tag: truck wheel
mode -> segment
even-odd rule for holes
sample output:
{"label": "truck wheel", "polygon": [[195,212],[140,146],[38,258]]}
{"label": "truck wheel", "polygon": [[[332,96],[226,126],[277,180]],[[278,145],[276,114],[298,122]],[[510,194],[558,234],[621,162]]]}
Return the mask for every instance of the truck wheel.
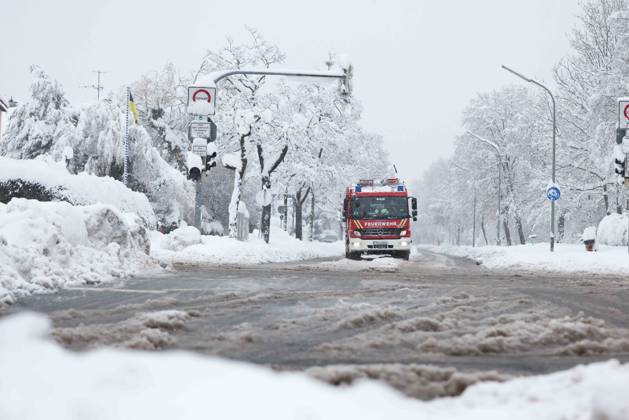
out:
{"label": "truck wheel", "polygon": [[410,257],[410,250],[408,251],[400,251],[398,255],[398,258],[400,258],[404,260],[409,261]]}
{"label": "truck wheel", "polygon": [[361,253],[359,252],[348,252],[348,254],[347,258],[353,260],[360,260],[361,258]]}

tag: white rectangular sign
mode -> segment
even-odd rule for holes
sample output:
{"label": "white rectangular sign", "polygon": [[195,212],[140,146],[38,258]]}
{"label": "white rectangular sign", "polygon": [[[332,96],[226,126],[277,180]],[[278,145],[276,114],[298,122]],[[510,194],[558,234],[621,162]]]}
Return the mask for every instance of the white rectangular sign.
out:
{"label": "white rectangular sign", "polygon": [[188,88],[188,96],[187,109],[188,113],[196,115],[215,115],[216,93],[216,87],[190,86]]}
{"label": "white rectangular sign", "polygon": [[190,123],[190,137],[195,138],[200,138],[209,139],[211,134],[211,123],[209,122],[198,121],[194,121]]}
{"label": "white rectangular sign", "polygon": [[200,156],[206,156],[207,152],[207,141],[204,139],[200,138],[196,138],[193,140],[192,147],[192,152]]}
{"label": "white rectangular sign", "polygon": [[618,98],[618,108],[619,128],[624,129],[629,129],[629,98]]}

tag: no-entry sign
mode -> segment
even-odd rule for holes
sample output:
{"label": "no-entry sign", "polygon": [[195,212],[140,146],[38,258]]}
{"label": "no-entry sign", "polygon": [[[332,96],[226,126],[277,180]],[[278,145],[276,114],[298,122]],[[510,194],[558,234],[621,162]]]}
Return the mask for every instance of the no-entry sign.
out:
{"label": "no-entry sign", "polygon": [[618,110],[619,124],[619,128],[624,129],[629,129],[629,98],[620,98],[618,101],[619,106]]}
{"label": "no-entry sign", "polygon": [[188,88],[188,112],[197,115],[215,115],[216,91],[216,87],[190,86]]}

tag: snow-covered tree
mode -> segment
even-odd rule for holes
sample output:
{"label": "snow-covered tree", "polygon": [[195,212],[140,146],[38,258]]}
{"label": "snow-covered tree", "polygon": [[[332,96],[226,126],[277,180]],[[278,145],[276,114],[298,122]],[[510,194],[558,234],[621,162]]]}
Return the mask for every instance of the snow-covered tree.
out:
{"label": "snow-covered tree", "polygon": [[65,148],[73,142],[74,126],[73,114],[60,84],[39,67],[34,65],[30,69],[33,78],[30,87],[30,98],[17,107],[8,122],[7,130],[0,142],[0,154],[21,159],[30,159],[44,154],[61,160]]}

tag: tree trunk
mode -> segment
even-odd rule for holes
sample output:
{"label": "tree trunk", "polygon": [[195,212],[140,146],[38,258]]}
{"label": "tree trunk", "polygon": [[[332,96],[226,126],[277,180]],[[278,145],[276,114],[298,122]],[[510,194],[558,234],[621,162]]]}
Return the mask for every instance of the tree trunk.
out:
{"label": "tree trunk", "polygon": [[240,145],[241,165],[240,170],[234,168],[234,188],[229,207],[229,236],[233,238],[237,237],[237,217],[239,205],[241,198],[241,191],[242,183],[248,162],[246,150],[246,139],[250,136],[251,132],[250,130],[249,133],[241,135],[239,141]]}
{"label": "tree trunk", "polygon": [[520,216],[516,214],[515,218],[515,222],[520,244],[523,245],[526,243],[526,239],[523,230],[522,221]]}
{"label": "tree trunk", "polygon": [[296,194],[295,203],[295,235],[298,240],[303,240],[303,205],[311,191],[309,187],[304,194],[303,190],[303,186],[299,188]]}
{"label": "tree trunk", "polygon": [[507,246],[511,246],[512,244],[511,239],[509,226],[506,217],[503,217],[503,228],[505,237],[507,244]]}
{"label": "tree trunk", "polygon": [[272,205],[262,206],[261,223],[261,230],[263,238],[266,243],[269,243],[270,239],[270,227],[271,209]]}
{"label": "tree trunk", "polygon": [[310,241],[314,241],[315,227],[315,200],[314,191],[312,191],[311,194],[311,224]]}
{"label": "tree trunk", "polygon": [[[288,145],[284,146],[279,156],[268,171],[266,171],[262,144],[258,143],[257,146],[257,151],[260,165],[261,175],[261,190],[263,193],[267,190],[270,194],[271,186],[271,175],[277,168],[284,159],[288,150]],[[265,205],[263,203],[260,227],[264,241],[268,244],[270,240],[270,228],[271,208],[271,204]]]}
{"label": "tree trunk", "polygon": [[485,241],[486,245],[488,245],[488,240],[486,232],[485,225],[484,215],[482,215],[481,218],[480,222],[480,226],[484,241]]}
{"label": "tree trunk", "polygon": [[303,238],[302,225],[302,211],[303,205],[301,199],[301,191],[299,191],[296,196],[295,205],[295,237],[300,240],[304,239]]}

